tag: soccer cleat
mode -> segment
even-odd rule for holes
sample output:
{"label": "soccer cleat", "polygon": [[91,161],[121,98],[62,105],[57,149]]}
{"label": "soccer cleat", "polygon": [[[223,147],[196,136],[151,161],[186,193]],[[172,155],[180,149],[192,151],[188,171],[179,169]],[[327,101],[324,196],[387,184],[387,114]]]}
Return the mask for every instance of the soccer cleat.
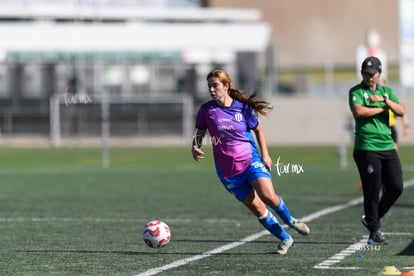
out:
{"label": "soccer cleat", "polygon": [[276,249],[276,254],[285,255],[288,251],[293,245],[293,238],[289,238],[291,239],[286,239],[282,240],[278,246],[277,251]]}
{"label": "soccer cleat", "polygon": [[291,222],[289,223],[289,227],[293,228],[295,230],[299,233],[303,235],[309,235],[310,231],[310,228],[304,223],[294,218],[293,218]]}
{"label": "soccer cleat", "polygon": [[370,233],[369,238],[367,243],[370,245],[385,245],[389,243],[385,240],[385,239],[380,231],[374,231]]}

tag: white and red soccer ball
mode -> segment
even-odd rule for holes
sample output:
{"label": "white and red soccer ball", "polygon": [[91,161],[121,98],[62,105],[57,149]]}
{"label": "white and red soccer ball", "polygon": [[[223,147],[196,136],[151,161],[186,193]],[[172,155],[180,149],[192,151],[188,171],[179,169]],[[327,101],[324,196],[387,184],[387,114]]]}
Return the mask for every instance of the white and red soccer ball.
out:
{"label": "white and red soccer ball", "polygon": [[170,229],[168,225],[162,221],[158,220],[152,220],[147,223],[144,228],[142,233],[142,237],[147,246],[151,248],[161,248],[167,245],[169,242],[171,238],[171,234]]}

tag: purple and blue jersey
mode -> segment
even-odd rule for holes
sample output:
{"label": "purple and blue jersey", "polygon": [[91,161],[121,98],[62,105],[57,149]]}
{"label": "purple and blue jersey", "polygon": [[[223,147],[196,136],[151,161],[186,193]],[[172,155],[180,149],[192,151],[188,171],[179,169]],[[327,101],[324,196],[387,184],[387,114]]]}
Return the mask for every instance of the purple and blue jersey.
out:
{"label": "purple and blue jersey", "polygon": [[201,129],[208,129],[210,136],[217,172],[221,178],[229,178],[242,173],[252,165],[252,160],[259,157],[254,138],[251,132],[258,126],[258,119],[253,110],[249,105],[234,99],[231,107],[221,107],[213,100],[206,103],[201,106],[198,112],[196,120],[196,128]]}

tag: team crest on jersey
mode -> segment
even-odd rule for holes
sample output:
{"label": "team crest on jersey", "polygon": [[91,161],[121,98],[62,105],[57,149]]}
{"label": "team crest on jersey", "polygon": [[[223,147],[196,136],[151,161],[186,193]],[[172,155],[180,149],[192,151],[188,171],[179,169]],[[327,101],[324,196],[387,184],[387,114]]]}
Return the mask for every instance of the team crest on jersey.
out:
{"label": "team crest on jersey", "polygon": [[241,113],[238,112],[234,115],[236,120],[237,121],[239,122],[242,121],[243,118]]}
{"label": "team crest on jersey", "polygon": [[368,92],[367,94],[366,91],[364,94],[364,98],[367,99],[369,98]]}

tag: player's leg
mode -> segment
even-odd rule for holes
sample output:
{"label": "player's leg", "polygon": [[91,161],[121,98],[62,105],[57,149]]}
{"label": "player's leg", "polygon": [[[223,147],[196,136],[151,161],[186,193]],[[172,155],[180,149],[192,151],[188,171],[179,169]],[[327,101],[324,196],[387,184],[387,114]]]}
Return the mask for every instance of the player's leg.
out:
{"label": "player's leg", "polygon": [[379,230],[380,228],[380,218],[378,213],[379,199],[382,187],[382,181],[381,177],[382,173],[382,163],[379,155],[377,152],[367,151],[361,151],[354,151],[354,159],[357,165],[361,180],[365,184],[363,185],[364,205],[364,215],[361,220],[365,227],[369,230],[370,233],[367,244],[380,245],[387,244],[387,242],[384,238]]}
{"label": "player's leg", "polygon": [[307,235],[310,233],[310,229],[306,224],[291,216],[290,212],[282,197],[276,194],[271,179],[266,177],[260,177],[252,181],[252,185],[254,189],[258,194],[259,196],[264,202],[266,204],[274,210],[284,222],[301,234],[303,235]]}
{"label": "player's leg", "polygon": [[258,217],[261,224],[273,234],[273,235],[282,240],[291,238],[289,235],[278,222],[276,218],[273,213],[269,211],[263,201],[262,201],[254,190],[253,190],[245,200],[243,200],[243,204],[250,210]]}
{"label": "player's leg", "polygon": [[378,214],[379,197],[381,189],[381,162],[377,156],[376,152],[364,151],[354,151],[354,159],[358,168],[359,173],[361,179],[364,184],[363,186],[364,204],[364,209],[365,219],[367,223],[367,227],[369,231],[375,231],[379,230],[380,226]]}
{"label": "player's leg", "polygon": [[383,163],[382,174],[383,188],[383,194],[380,200],[378,210],[378,217],[382,218],[401,195],[403,190],[403,181],[401,164],[396,150],[391,151],[387,152],[383,152],[385,160]]}
{"label": "player's leg", "polygon": [[291,246],[293,245],[293,239],[279,223],[273,213],[269,211],[264,203],[253,189],[252,189],[250,194],[243,200],[243,204],[255,214],[258,218],[260,223],[272,234],[276,237],[282,241],[278,246],[276,253],[281,254],[286,254]]}
{"label": "player's leg", "polygon": [[[235,196],[237,200],[241,202],[258,218],[260,223],[271,233],[276,237],[283,241],[283,240],[292,238],[290,236],[278,222],[273,213],[268,211],[266,205],[257,194],[256,192],[246,179],[249,174],[249,169],[242,174],[234,177],[223,179],[225,178],[220,178],[224,186],[229,192]],[[255,169],[252,166],[251,169]]]}

